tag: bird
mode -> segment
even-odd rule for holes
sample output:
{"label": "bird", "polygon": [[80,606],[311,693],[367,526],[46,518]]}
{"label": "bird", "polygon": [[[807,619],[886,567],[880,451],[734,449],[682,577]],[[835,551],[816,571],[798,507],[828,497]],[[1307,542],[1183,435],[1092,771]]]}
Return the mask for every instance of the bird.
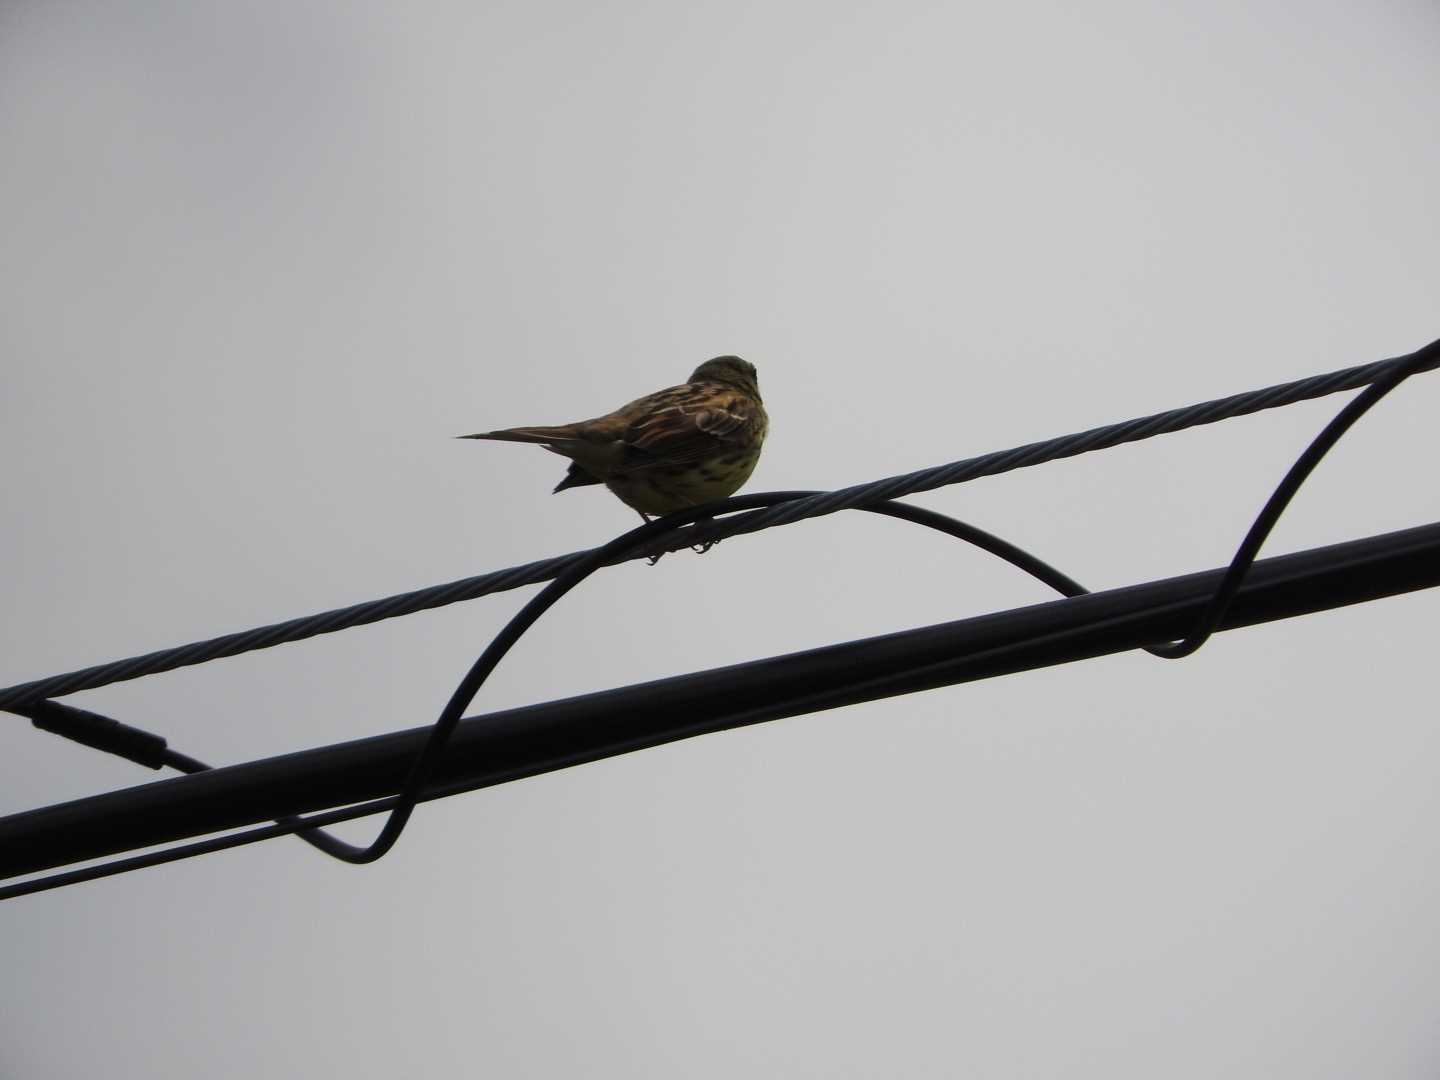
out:
{"label": "bird", "polygon": [[460,436],[456,438],[532,443],[570,459],[569,469],[553,491],[602,484],[645,520],[730,496],[744,484],[756,466],[768,429],[768,419],[759,391],[755,365],[729,354],[705,361],[694,370],[687,382],[654,392],[597,418],[554,426],[524,426]]}

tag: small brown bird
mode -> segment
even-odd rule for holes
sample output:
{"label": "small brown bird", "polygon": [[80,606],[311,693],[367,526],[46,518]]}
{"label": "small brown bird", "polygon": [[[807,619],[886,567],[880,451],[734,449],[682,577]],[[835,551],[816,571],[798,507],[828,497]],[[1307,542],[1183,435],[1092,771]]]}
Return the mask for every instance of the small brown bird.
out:
{"label": "small brown bird", "polygon": [[602,483],[645,519],[730,496],[749,478],[758,460],[768,426],[754,366],[736,356],[722,356],[702,363],[685,383],[637,399],[604,416],[565,425],[520,427],[459,437],[463,438],[535,443],[572,460],[568,472],[553,491]]}

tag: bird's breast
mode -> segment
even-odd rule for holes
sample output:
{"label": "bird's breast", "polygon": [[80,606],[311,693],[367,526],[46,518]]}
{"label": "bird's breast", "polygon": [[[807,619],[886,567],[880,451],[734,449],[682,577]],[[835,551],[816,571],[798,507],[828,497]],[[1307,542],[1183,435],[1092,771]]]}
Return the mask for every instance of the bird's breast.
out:
{"label": "bird's breast", "polygon": [[705,461],[612,475],[605,481],[612,492],[631,507],[647,514],[660,515],[728,497],[742,486],[754,470],[760,453],[756,450],[740,450]]}

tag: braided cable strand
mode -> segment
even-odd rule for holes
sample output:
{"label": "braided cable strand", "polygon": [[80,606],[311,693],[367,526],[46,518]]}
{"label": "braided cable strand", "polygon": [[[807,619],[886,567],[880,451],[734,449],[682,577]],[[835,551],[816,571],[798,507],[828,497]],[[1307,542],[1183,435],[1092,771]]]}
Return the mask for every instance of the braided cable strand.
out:
{"label": "braided cable strand", "polygon": [[[817,495],[715,521],[686,527],[650,548],[611,560],[611,564],[663,551],[678,550],[698,542],[744,534],[1087,453],[1368,385],[1404,366],[1417,373],[1440,367],[1440,340],[1406,356],[1353,367],[1101,427]],[[593,554],[576,552],[434,586],[15,685],[0,690],[1,710],[325,634],[553,579]],[[724,513],[726,503],[716,503],[714,513]]]}
{"label": "braided cable strand", "polygon": [[[749,514],[724,529],[723,536],[744,534],[873,502],[902,497],[1141,440],[1367,385],[1406,363],[1416,360],[1420,371],[1434,370],[1440,363],[1440,340],[1410,355],[1291,382],[1021,446],[870,483],[839,489],[816,497]],[[1418,360],[1425,353],[1433,354],[1425,360]]]}

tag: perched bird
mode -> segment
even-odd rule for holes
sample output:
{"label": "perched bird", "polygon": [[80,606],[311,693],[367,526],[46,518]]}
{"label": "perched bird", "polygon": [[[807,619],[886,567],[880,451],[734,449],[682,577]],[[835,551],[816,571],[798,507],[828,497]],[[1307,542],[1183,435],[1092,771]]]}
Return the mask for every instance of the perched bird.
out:
{"label": "perched bird", "polygon": [[553,491],[601,483],[645,519],[730,496],[749,478],[758,460],[768,426],[755,367],[737,356],[721,356],[702,363],[684,384],[657,391],[597,418],[564,425],[519,427],[459,437],[464,438],[533,443],[571,459],[569,470]]}

